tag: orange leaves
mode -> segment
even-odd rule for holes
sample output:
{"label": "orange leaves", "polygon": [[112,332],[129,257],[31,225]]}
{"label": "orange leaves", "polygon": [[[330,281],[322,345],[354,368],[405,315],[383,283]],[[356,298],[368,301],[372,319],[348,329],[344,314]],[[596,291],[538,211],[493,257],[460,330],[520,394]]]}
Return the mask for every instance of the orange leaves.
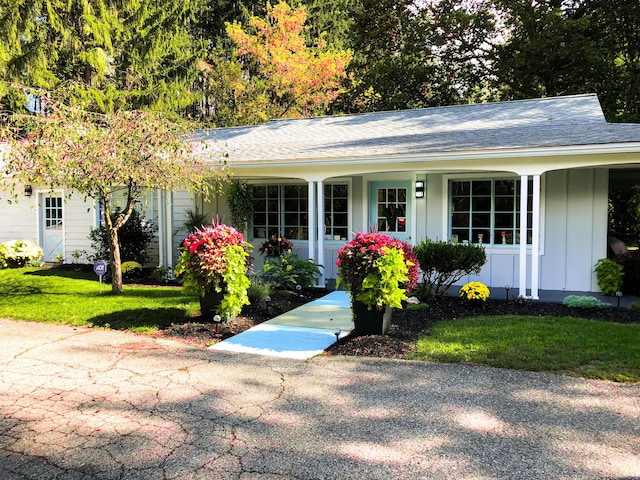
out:
{"label": "orange leaves", "polygon": [[327,49],[321,39],[317,40],[318,47],[307,47],[304,35],[305,23],[307,15],[304,5],[294,10],[283,1],[274,7],[268,7],[267,18],[251,17],[246,32],[239,23],[227,24],[227,34],[236,45],[238,58],[245,56],[257,63],[260,77],[266,84],[273,104],[272,117],[295,117],[324,113],[339,93],[340,85],[346,74],[346,69],[352,56],[350,51]]}

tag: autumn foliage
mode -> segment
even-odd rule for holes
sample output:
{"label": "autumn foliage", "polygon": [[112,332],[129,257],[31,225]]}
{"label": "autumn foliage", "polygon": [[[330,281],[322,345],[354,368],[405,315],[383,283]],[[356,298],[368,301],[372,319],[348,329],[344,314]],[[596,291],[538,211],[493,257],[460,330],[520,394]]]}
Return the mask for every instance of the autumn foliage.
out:
{"label": "autumn foliage", "polygon": [[271,117],[299,117],[325,113],[340,92],[341,83],[346,76],[346,69],[352,57],[352,52],[328,48],[322,38],[317,40],[317,45],[312,47],[307,45],[304,33],[307,14],[304,5],[294,10],[287,3],[282,2],[273,7],[268,5],[267,19],[252,16],[246,29],[239,23],[227,24],[227,34],[237,46],[237,56],[247,61],[247,67],[250,61],[257,62],[258,74],[266,86],[273,110]]}

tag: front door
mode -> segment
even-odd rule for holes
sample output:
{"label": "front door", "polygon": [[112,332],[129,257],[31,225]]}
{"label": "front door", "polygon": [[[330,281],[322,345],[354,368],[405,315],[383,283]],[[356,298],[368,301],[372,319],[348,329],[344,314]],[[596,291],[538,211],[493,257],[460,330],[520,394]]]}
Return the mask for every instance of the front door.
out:
{"label": "front door", "polygon": [[396,181],[392,182],[371,182],[369,192],[370,207],[369,222],[373,229],[381,233],[384,233],[394,238],[407,241],[411,239],[411,226],[410,222],[411,212],[411,183],[403,181]]}
{"label": "front door", "polygon": [[63,216],[63,198],[55,193],[47,193],[39,195],[40,204],[41,242],[41,246],[44,252],[42,260],[46,262],[53,262],[57,260],[59,255],[64,256],[64,239]]}

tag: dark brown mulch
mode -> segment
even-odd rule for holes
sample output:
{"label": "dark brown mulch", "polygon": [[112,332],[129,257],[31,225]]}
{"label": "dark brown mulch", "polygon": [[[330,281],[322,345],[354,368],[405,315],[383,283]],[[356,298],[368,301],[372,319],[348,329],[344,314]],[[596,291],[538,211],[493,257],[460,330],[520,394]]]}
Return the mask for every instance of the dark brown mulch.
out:
{"label": "dark brown mulch", "polygon": [[233,320],[220,324],[203,322],[202,318],[198,315],[194,316],[189,322],[175,323],[161,330],[156,335],[173,338],[198,346],[206,346],[212,343],[226,339],[263,322],[273,318],[327,294],[325,289],[305,289],[296,292],[285,291],[272,294],[268,302],[264,301],[245,306],[241,314]]}
{"label": "dark brown mulch", "polygon": [[[416,342],[432,325],[441,320],[449,320],[480,315],[490,315],[569,316],[625,323],[640,323],[640,311],[621,308],[581,309],[569,308],[561,304],[511,300],[489,300],[484,304],[473,306],[456,297],[444,297],[431,300],[427,308],[394,310],[392,324],[389,335],[383,336],[374,335],[357,337],[347,336],[328,349],[327,354],[344,355],[353,355],[390,358],[402,358],[413,349]],[[199,346],[205,346],[232,336],[263,322],[327,294],[325,289],[312,289],[299,292],[284,292],[272,294],[271,301],[246,306],[240,316],[226,324],[203,323],[198,315],[189,322],[174,324],[160,331],[158,335],[175,338]]]}
{"label": "dark brown mulch", "polygon": [[640,311],[621,308],[601,308],[587,309],[569,308],[561,304],[524,301],[489,300],[485,303],[475,306],[456,297],[444,297],[431,300],[427,308],[415,310],[410,309],[394,310],[389,335],[383,336],[363,336],[359,337],[347,336],[328,349],[327,353],[338,355],[351,355],[393,358],[404,358],[406,354],[413,350],[418,339],[437,322],[443,320],[452,320],[480,315],[515,315],[564,317],[568,316],[624,323],[640,323]]}

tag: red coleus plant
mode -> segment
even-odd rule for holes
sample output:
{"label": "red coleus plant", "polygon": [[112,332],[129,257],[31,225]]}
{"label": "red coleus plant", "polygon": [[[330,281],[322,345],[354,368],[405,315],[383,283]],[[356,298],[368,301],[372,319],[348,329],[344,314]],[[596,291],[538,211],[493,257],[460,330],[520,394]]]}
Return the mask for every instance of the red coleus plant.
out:
{"label": "red coleus plant", "polygon": [[407,281],[398,286],[407,291],[413,290],[418,280],[419,268],[418,261],[412,247],[406,242],[392,238],[385,234],[370,232],[368,233],[358,233],[355,238],[339,250],[337,264],[339,272],[339,281],[354,294],[360,291],[364,281],[371,273],[375,272],[379,265],[378,261],[392,249],[402,251],[403,261],[407,268]]}
{"label": "red coleus plant", "polygon": [[215,312],[228,318],[236,316],[241,312],[243,306],[249,303],[247,291],[251,283],[246,274],[250,249],[250,245],[244,241],[243,235],[234,228],[223,224],[215,224],[210,227],[204,227],[189,235],[183,242],[180,248],[181,252],[174,272],[180,276],[185,293],[198,295],[202,297],[206,294],[215,292],[224,294],[221,301]]}

